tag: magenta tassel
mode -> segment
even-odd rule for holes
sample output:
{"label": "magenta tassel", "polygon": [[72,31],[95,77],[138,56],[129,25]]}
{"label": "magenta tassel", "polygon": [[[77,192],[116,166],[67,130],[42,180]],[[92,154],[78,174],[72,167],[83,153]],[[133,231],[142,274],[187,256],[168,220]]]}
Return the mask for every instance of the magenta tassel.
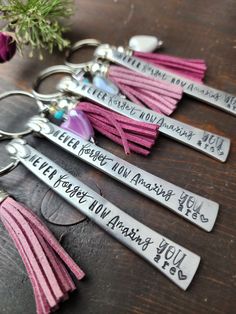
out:
{"label": "magenta tassel", "polygon": [[201,83],[205,75],[205,73],[207,69],[207,67],[204,60],[198,59],[186,59],[167,55],[158,53],[152,53],[134,52],[133,55],[144,60],[144,61],[149,62],[159,67],[170,71],[181,76],[183,76],[190,79],[195,81]]}
{"label": "magenta tassel", "polygon": [[158,135],[158,126],[154,124],[150,124],[133,120],[129,118],[114,112],[107,109],[102,108],[98,105],[87,102],[82,102],[77,106],[83,111],[87,114],[89,120],[94,129],[95,129],[118,144],[123,145],[126,154],[128,154],[132,151],[147,156],[150,152],[150,150],[154,144],[156,139]]}
{"label": "magenta tassel", "polygon": [[177,86],[154,79],[143,76],[143,75],[122,67],[113,65],[109,67],[108,78],[111,80],[118,86],[121,92],[125,95],[132,101],[140,105],[144,105],[157,112],[169,115],[176,109],[177,103],[182,97],[182,88]]}
{"label": "magenta tassel", "polygon": [[83,278],[84,273],[64,250],[52,234],[33,212],[23,206],[8,196],[0,205],[0,216],[3,223],[16,246],[23,261],[32,284],[35,298],[37,314],[46,314],[58,308],[59,302],[66,300],[68,297],[68,293],[72,291],[76,288],[65,266],[66,264],[79,280]]}

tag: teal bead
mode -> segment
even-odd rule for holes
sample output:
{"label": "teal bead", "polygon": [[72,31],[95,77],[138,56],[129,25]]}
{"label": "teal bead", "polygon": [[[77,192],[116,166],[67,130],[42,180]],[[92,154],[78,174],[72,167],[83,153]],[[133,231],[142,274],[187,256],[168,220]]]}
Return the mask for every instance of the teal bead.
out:
{"label": "teal bead", "polygon": [[83,78],[82,82],[87,84],[91,83],[88,78]]}
{"label": "teal bead", "polygon": [[58,120],[61,120],[63,117],[65,112],[63,111],[65,110],[59,110],[61,111],[56,111],[54,114],[54,118]]}

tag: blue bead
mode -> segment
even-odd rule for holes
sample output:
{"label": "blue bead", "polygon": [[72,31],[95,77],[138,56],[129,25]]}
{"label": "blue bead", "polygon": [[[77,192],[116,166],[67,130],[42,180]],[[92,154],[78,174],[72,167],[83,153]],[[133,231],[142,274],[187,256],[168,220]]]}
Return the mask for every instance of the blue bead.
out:
{"label": "blue bead", "polygon": [[85,83],[91,83],[88,78],[83,78],[82,82]]}
{"label": "blue bead", "polygon": [[54,118],[58,120],[61,120],[62,119],[64,115],[64,111],[62,110],[58,111],[57,110],[54,114]]}
{"label": "blue bead", "polygon": [[114,84],[108,79],[103,76],[99,75],[95,75],[93,79],[93,83],[96,87],[101,89],[109,93],[114,95],[118,95],[119,94],[119,90],[117,86]]}

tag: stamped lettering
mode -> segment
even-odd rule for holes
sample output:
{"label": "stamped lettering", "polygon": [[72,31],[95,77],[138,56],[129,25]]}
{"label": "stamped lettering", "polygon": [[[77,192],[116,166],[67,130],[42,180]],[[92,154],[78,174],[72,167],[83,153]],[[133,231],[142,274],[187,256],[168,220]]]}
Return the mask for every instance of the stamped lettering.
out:
{"label": "stamped lettering", "polygon": [[[113,110],[123,115],[139,121],[155,124],[159,125],[159,131],[167,136],[204,153],[221,161],[225,161],[229,152],[230,140],[212,133],[206,132],[205,131],[176,120],[135,104],[125,98],[110,94],[88,83],[79,82],[77,88],[70,91],[74,93],[77,93],[98,103],[105,107]],[[217,139],[215,145],[202,145],[203,137],[204,132],[209,134],[209,137],[213,137]]]}
{"label": "stamped lettering", "polygon": [[[18,140],[13,140],[9,145],[11,149],[8,150],[26,167],[59,195],[106,231],[162,272],[176,284],[183,289],[186,289],[190,283],[198,267],[200,261],[200,257],[147,227],[130,216],[109,201],[105,199],[39,152],[28,145],[24,144]],[[19,153],[21,150],[21,146],[27,148],[28,155]],[[70,134],[63,134],[59,140],[62,141]],[[122,168],[121,174],[124,173]]]}
{"label": "stamped lettering", "polygon": [[191,215],[192,219],[196,220],[200,218],[201,222],[206,223],[210,220],[201,213],[201,209],[203,204],[197,200],[194,196],[190,195],[185,192],[182,192],[182,193],[178,201],[179,201],[179,205],[178,210],[184,213],[185,216],[187,216]]}
{"label": "stamped lettering", "polygon": [[218,154],[220,156],[224,154],[224,149],[223,151],[224,145],[224,139],[211,133],[204,131],[204,132],[201,138],[197,143],[199,147],[201,147],[210,152]]}
{"label": "stamped lettering", "polygon": [[135,71],[145,75],[146,76],[156,78],[178,86],[182,87],[185,93],[221,109],[229,112],[235,115],[236,113],[236,98],[235,96],[199,83],[190,80],[170,72],[167,70],[163,70],[154,65],[153,65],[133,56],[129,56],[123,53],[113,49],[111,57],[111,61],[115,62]]}
{"label": "stamped lettering", "polygon": [[168,242],[163,238],[159,245],[156,249],[156,256],[154,257],[154,261],[160,265],[162,269],[169,272],[171,276],[177,276],[179,280],[185,280],[187,279],[187,275],[183,273],[181,269],[181,265],[184,261],[186,257],[186,254],[179,248]]}
{"label": "stamped lettering", "polygon": [[[40,133],[50,140],[75,156],[117,180],[170,209],[179,215],[207,231],[211,230],[214,224],[218,211],[218,204],[174,185],[135,166],[131,164],[90,142],[84,140],[78,136],[53,124],[48,121],[46,122],[34,117],[30,124],[30,128],[37,130],[41,127]],[[53,177],[55,174],[48,165],[41,164],[44,170],[44,174]],[[66,178],[61,178],[57,183],[64,188],[68,184]],[[36,166],[40,161],[34,160]],[[70,191],[69,186],[67,191]],[[187,200],[187,195],[189,199]]]}

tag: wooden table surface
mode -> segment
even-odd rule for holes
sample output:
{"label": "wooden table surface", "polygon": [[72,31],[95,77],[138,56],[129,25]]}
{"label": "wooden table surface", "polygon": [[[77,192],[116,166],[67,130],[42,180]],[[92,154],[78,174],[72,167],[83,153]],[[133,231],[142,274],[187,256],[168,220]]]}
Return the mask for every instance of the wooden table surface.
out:
{"label": "wooden table surface", "polygon": [[[232,142],[231,152],[226,163],[221,163],[160,135],[150,157],[145,158],[134,154],[125,157],[122,148],[101,136],[97,136],[99,145],[138,166],[164,179],[198,194],[220,203],[220,212],[215,226],[212,232],[208,233],[201,230],[150,200],[138,194],[89,166],[81,162],[42,139],[29,137],[36,147],[93,188],[102,191],[103,196],[148,226],[201,256],[201,264],[192,283],[186,292],[181,290],[155,269],[115,240],[90,221],[86,220],[76,225],[65,227],[48,224],[63,246],[87,273],[86,279],[77,283],[78,290],[61,307],[58,313],[103,314],[143,313],[147,314],[160,313],[186,314],[199,313],[232,314],[236,312],[236,192],[236,154],[235,117],[185,96],[173,116],[176,119],[230,138]],[[208,66],[206,84],[236,95],[236,0],[201,0],[197,1],[179,0],[89,0],[78,0],[70,31],[67,35],[72,41],[92,37],[111,43],[125,45],[131,36],[137,34],[150,34],[159,36],[165,43],[164,53],[180,56],[206,59]],[[30,283],[23,265],[7,234],[1,224],[0,234],[0,313],[10,314],[35,313],[34,299]],[[43,62],[25,57],[16,56],[11,62],[0,65],[0,92],[17,88],[29,90],[33,80],[40,70],[50,65],[62,64],[64,54],[55,52],[52,56],[47,56]],[[22,165],[0,180],[1,185],[40,215],[40,205],[48,194],[48,188],[27,171]],[[27,120],[26,115],[31,113],[31,106],[22,106],[22,101],[16,101],[6,106],[1,102],[0,126],[15,125]],[[1,142],[1,163],[5,163],[4,146]]]}

